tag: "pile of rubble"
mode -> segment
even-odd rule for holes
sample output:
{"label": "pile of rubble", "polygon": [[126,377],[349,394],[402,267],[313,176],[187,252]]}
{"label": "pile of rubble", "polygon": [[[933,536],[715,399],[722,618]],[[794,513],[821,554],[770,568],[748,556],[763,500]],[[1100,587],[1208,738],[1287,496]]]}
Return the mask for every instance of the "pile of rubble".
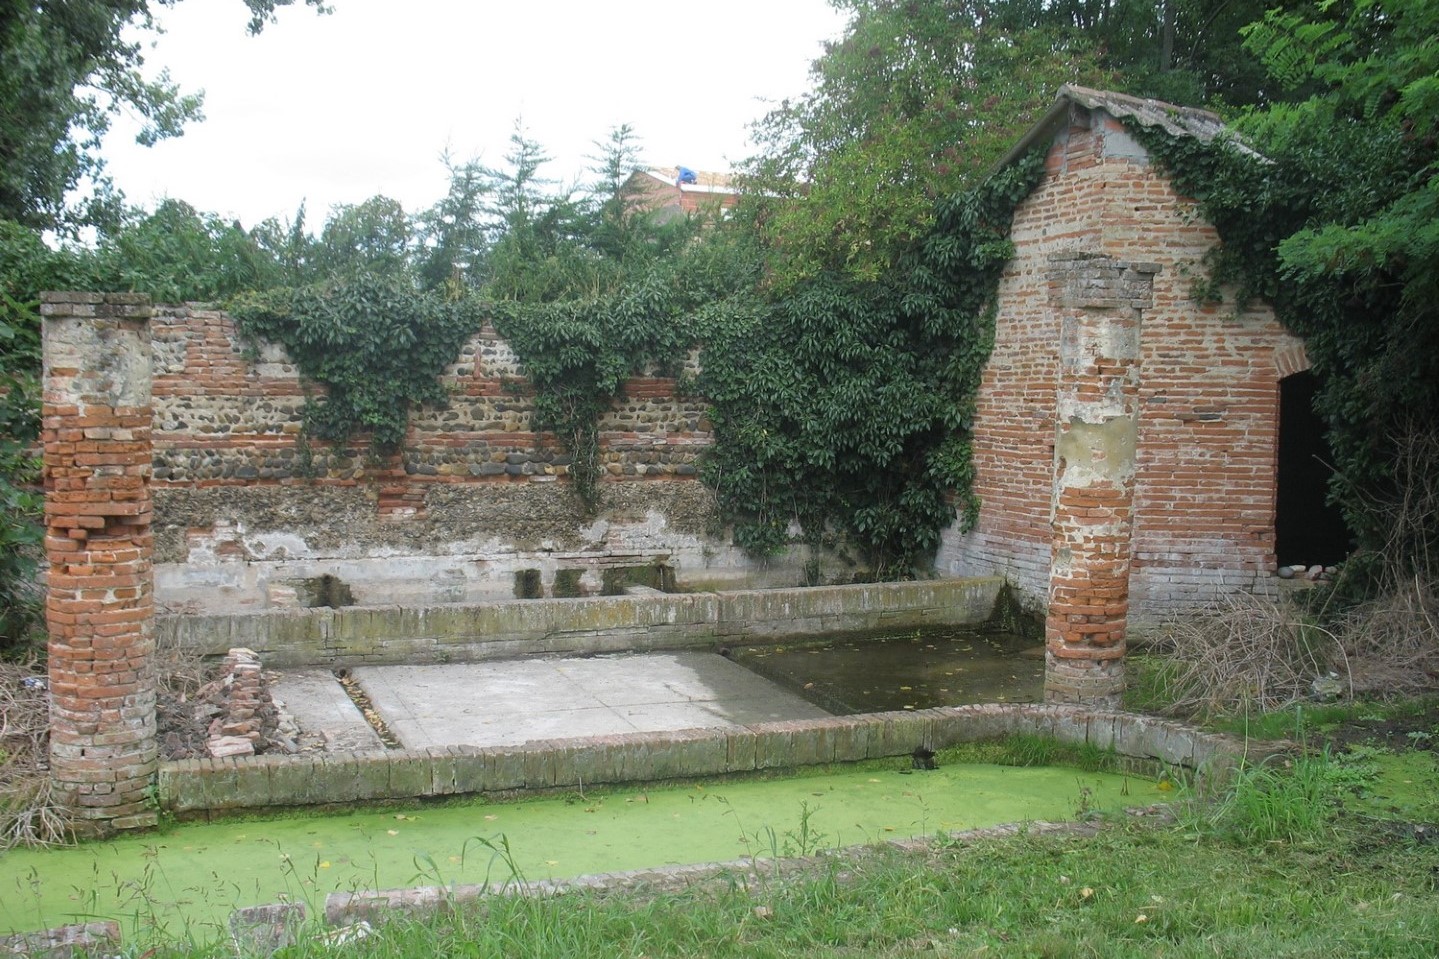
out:
{"label": "pile of rubble", "polygon": [[168,701],[162,696],[158,707],[163,754],[166,759],[257,755],[277,751],[288,753],[298,752],[296,737],[299,732],[292,720],[282,716],[272,700],[259,657],[254,651],[246,648],[232,648],[219,665],[213,678],[188,694],[179,694]]}

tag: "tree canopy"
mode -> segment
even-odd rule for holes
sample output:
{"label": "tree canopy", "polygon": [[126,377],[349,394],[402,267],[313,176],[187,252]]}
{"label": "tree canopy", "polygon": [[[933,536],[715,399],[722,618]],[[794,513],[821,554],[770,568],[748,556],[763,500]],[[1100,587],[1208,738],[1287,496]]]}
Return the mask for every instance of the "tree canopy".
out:
{"label": "tree canopy", "polygon": [[[181,91],[165,71],[147,77],[142,42],[134,32],[154,29],[154,10],[179,0],[0,0],[0,218],[47,230],[113,221],[116,210],[99,147],[115,116],[123,110],[144,120],[138,139],[146,144],[181,134],[185,125],[202,117],[202,96]],[[244,0],[251,14],[250,31],[259,32],[278,10],[296,0]],[[89,181],[92,190],[76,203],[74,194]],[[304,0],[308,5],[323,9],[322,0]]]}
{"label": "tree canopy", "polygon": [[757,123],[754,132],[762,152],[744,168],[746,192],[741,219],[757,223],[781,279],[812,277],[832,268],[858,279],[876,279],[933,226],[935,201],[975,182],[1049,104],[1060,84],[1076,80],[1099,84],[1106,78],[1092,49],[1067,41],[1057,29],[1012,30],[985,15],[991,5],[977,0],[933,0],[921,3],[886,0],[833,0],[851,16],[843,38],[831,44],[811,68],[812,90],[798,99],[783,103]]}
{"label": "tree canopy", "polygon": [[1269,8],[1313,7],[1313,3],[1290,0],[1006,0],[984,4],[978,14],[1011,34],[1038,29],[1053,31],[1067,43],[1090,48],[1110,74],[1116,90],[1181,104],[1238,107],[1265,102],[1284,92],[1271,79],[1264,63],[1244,47],[1243,27],[1263,17]]}
{"label": "tree canopy", "polygon": [[975,183],[1050,104],[1065,82],[1104,87],[1189,105],[1247,106],[1294,93],[1267,78],[1263,63],[1244,49],[1240,28],[1264,15],[1267,0],[830,0],[850,17],[844,34],[813,65],[811,91],[776,107],[754,126],[760,153],[745,165],[748,217],[760,225],[780,282],[836,269],[859,279],[876,279],[933,225],[935,201]]}

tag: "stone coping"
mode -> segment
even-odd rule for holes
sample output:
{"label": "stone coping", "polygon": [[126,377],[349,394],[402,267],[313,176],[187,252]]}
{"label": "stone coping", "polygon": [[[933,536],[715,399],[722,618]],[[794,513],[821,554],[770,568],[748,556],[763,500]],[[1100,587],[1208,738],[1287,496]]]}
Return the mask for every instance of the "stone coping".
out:
{"label": "stone coping", "polygon": [[[491,883],[335,892],[326,896],[323,921],[331,927],[347,927],[363,922],[379,925],[401,914],[423,916],[470,906],[496,896],[555,896],[578,892],[657,894],[677,892],[696,885],[716,880],[748,886],[807,874],[837,860],[851,860],[890,849],[916,853],[933,851],[934,837],[919,837],[842,847],[808,856],[775,859],[748,857],[741,859],[584,875],[565,880],[512,880]],[[1033,821],[1007,824],[949,833],[942,838],[949,843],[966,844],[1024,834],[1031,835],[1065,834],[1092,837],[1099,832],[1094,823]],[[1162,806],[1134,812],[1140,816],[1162,811]],[[241,914],[275,908],[263,906],[237,912]]]}
{"label": "stone coping", "polygon": [[469,795],[503,795],[618,784],[699,779],[906,756],[921,748],[935,750],[958,744],[1003,739],[1019,734],[1047,736],[1068,744],[1089,744],[1139,761],[1154,761],[1191,771],[1202,784],[1222,780],[1258,746],[1175,722],[1137,714],[1057,705],[986,704],[714,728],[538,741],[507,747],[465,747],[299,755],[192,759],[163,763],[157,780],[160,807],[180,818],[193,819],[276,808],[394,801]]}
{"label": "stone coping", "polygon": [[471,604],[280,609],[234,614],[161,614],[156,616],[156,639],[219,656],[238,646],[256,651],[268,667],[410,664],[469,661],[542,654],[595,653],[705,647],[724,641],[760,642],[841,632],[936,625],[973,625],[989,620],[1004,582],[1001,577],[972,577],[819,587],[508,601]]}
{"label": "stone coping", "polygon": [[89,956],[106,955],[118,949],[121,939],[120,925],[113,921],[90,921],[29,933],[0,936],[0,955],[27,957],[34,959],[82,959]]}

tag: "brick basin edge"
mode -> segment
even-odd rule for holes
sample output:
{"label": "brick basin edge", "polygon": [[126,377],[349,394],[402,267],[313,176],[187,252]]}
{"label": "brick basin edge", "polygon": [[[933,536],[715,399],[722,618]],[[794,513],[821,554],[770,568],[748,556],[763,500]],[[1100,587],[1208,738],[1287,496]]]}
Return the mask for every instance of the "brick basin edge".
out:
{"label": "brick basin edge", "polygon": [[157,789],[161,808],[180,819],[212,818],[264,809],[408,800],[417,798],[491,794],[513,795],[591,786],[704,778],[905,756],[920,748],[936,750],[963,743],[991,741],[1023,734],[1048,736],[1066,744],[1090,744],[1142,763],[1159,763],[1189,771],[1201,789],[1210,789],[1226,780],[1240,764],[1286,748],[1286,744],[1253,744],[1153,716],[1064,705],[985,704],[715,728],[532,741],[519,746],[441,748],[284,756],[275,755],[180,760],[161,764]]}

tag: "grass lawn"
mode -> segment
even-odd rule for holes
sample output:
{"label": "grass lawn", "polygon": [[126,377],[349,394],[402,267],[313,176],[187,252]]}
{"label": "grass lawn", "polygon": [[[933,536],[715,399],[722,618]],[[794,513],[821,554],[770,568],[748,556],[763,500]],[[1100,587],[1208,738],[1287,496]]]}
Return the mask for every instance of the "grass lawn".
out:
{"label": "grass lawn", "polygon": [[1119,822],[1095,837],[1025,836],[916,853],[890,850],[832,861],[806,877],[749,884],[706,884],[677,895],[584,895],[493,901],[483,913],[388,923],[374,937],[342,947],[294,946],[284,955],[578,957],[1034,956],[1039,957],[1425,957],[1439,954],[1439,845],[1421,843],[1390,824],[1352,820],[1328,825],[1312,838],[1254,841],[1206,820],[1156,827]]}

